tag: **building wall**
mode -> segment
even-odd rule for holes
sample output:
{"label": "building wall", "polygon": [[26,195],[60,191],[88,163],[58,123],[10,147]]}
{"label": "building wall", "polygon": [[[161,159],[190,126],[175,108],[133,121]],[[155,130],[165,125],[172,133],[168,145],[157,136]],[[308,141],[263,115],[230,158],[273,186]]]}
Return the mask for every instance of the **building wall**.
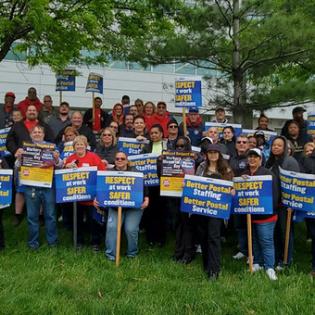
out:
{"label": "building wall", "polygon": [[[111,109],[113,105],[121,100],[122,95],[126,94],[130,96],[132,104],[138,98],[146,101],[150,100],[156,102],[162,100],[168,104],[169,111],[179,114],[182,110],[174,107],[174,87],[175,79],[179,77],[201,78],[202,71],[187,64],[177,65],[163,65],[154,67],[152,66],[145,69],[134,63],[114,62],[107,67],[94,66],[94,67],[85,67],[75,68],[82,74],[76,78],[76,92],[63,92],[63,100],[68,101],[72,107],[79,108],[89,108],[92,103],[91,93],[85,93],[85,87],[89,72],[95,72],[104,76],[104,94],[99,96],[103,97],[104,108]],[[25,98],[28,88],[33,86],[37,89],[38,95],[41,99],[47,94],[51,95],[54,101],[54,105],[58,105],[59,101],[59,92],[55,91],[56,80],[55,75],[48,66],[42,65],[30,69],[24,61],[10,60],[5,60],[0,63],[0,101],[2,101],[7,91],[13,91],[16,95],[17,102]],[[276,108],[264,112],[270,119],[270,127],[278,130],[283,124],[284,120],[291,118],[292,107]],[[213,113],[207,105],[212,95],[219,91],[210,90],[204,80],[202,84],[203,106],[202,112]],[[315,104],[309,104],[304,107],[310,112],[315,112]],[[253,128],[257,126],[257,118],[260,114],[255,111],[254,116]],[[217,73],[211,73],[214,79]]]}

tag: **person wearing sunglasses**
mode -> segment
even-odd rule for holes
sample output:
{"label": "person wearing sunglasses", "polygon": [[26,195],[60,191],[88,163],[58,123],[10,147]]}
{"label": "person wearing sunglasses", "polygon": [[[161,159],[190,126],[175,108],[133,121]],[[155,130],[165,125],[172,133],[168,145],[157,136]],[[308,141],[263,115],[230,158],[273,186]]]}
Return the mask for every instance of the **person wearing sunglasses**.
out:
{"label": "person wearing sunglasses", "polygon": [[167,106],[165,102],[161,101],[157,103],[157,109],[155,114],[153,115],[151,123],[153,127],[153,125],[158,124],[162,127],[163,131],[164,137],[168,138],[168,130],[167,125],[171,117],[170,113],[167,110]]}
{"label": "person wearing sunglasses", "polygon": [[[184,136],[188,136],[191,142],[192,147],[193,146],[199,146],[202,138],[204,129],[204,125],[198,109],[197,107],[193,107],[189,109],[189,112],[186,118],[187,134]],[[184,135],[183,123],[181,123],[180,126],[180,135]]]}
{"label": "person wearing sunglasses", "polygon": [[109,128],[113,131],[117,139],[118,136],[119,130],[119,124],[115,121],[111,121],[110,125],[109,123]]}
{"label": "person wearing sunglasses", "polygon": [[103,129],[100,135],[100,139],[95,152],[102,160],[105,165],[107,165],[109,169],[110,168],[114,165],[115,160],[115,156],[117,152],[117,139],[113,130],[109,127]]}
{"label": "person wearing sunglasses", "polygon": [[[247,155],[249,148],[249,141],[246,135],[241,135],[237,137],[235,146],[236,150],[236,155],[231,157],[230,161],[230,165],[232,169],[235,176],[241,176],[248,168],[248,162]],[[247,257],[248,253],[247,240],[246,219],[246,215],[233,215],[232,217],[235,229],[236,229],[238,238],[238,247],[239,251],[232,258],[238,260]]]}
{"label": "person wearing sunglasses", "polygon": [[171,119],[168,123],[167,128],[168,126],[168,138],[166,143],[167,147],[167,150],[175,150],[175,146],[178,138],[179,131],[179,127],[177,122],[175,119]]}
{"label": "person wearing sunglasses", "polygon": [[[144,186],[144,197],[143,202],[140,209],[138,208],[122,208],[122,222],[124,229],[127,241],[127,257],[132,258],[136,257],[138,253],[138,242],[139,226],[142,216],[144,209],[148,207],[149,203],[149,196],[147,187]],[[108,259],[114,261],[116,256],[117,227],[117,208],[111,208],[111,206],[108,210],[108,218],[107,223],[105,245],[106,247],[105,254]],[[134,169],[129,167],[127,155],[123,152],[117,152],[115,156],[115,165],[113,170],[120,171],[134,171]]]}

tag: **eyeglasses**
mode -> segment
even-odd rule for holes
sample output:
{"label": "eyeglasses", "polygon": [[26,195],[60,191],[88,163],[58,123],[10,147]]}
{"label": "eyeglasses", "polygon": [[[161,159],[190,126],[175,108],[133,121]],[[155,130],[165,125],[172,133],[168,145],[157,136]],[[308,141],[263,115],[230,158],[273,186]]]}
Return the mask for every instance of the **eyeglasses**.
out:
{"label": "eyeglasses", "polygon": [[237,141],[237,144],[242,144],[240,143],[244,144],[247,144],[249,142],[247,141]]}
{"label": "eyeglasses", "polygon": [[186,146],[182,145],[176,145],[176,148],[184,148]]}
{"label": "eyeglasses", "polygon": [[157,105],[157,108],[164,109],[167,107],[163,105],[159,105],[158,107]]}
{"label": "eyeglasses", "polygon": [[102,134],[103,137],[108,136],[113,136],[110,134]]}
{"label": "eyeglasses", "polygon": [[179,127],[176,125],[169,125],[169,128],[173,129],[177,129]]}
{"label": "eyeglasses", "polygon": [[118,129],[118,127],[116,126],[110,125],[109,127],[114,129]]}
{"label": "eyeglasses", "polygon": [[125,161],[127,159],[125,158],[121,158],[117,157],[116,160],[117,161]]}

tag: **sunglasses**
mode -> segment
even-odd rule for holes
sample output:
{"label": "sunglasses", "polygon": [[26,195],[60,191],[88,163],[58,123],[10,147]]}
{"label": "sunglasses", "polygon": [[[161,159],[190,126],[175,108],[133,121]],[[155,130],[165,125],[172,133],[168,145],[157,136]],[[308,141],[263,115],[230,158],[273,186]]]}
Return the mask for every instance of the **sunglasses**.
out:
{"label": "sunglasses", "polygon": [[116,126],[110,125],[109,127],[111,128],[118,129],[118,127]]}
{"label": "sunglasses", "polygon": [[184,148],[186,146],[182,145],[176,145],[176,148]]}
{"label": "sunglasses", "polygon": [[176,125],[169,125],[169,128],[173,129],[177,129],[179,127]]}
{"label": "sunglasses", "polygon": [[125,161],[127,159],[125,158],[116,158],[116,161]]}
{"label": "sunglasses", "polygon": [[239,144],[243,143],[241,144],[247,144],[249,142],[247,141],[237,141],[238,145]]}
{"label": "sunglasses", "polygon": [[110,134],[102,134],[102,136],[113,136]]}
{"label": "sunglasses", "polygon": [[166,107],[167,106],[160,105],[156,108],[165,109]]}

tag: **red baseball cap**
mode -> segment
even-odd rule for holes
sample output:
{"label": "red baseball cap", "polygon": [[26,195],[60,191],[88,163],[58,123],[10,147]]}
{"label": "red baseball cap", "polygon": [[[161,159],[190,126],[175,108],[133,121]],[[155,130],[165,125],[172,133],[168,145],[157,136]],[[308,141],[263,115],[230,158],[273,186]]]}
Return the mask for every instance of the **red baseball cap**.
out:
{"label": "red baseball cap", "polygon": [[11,97],[16,98],[15,94],[12,92],[7,92],[5,95],[5,97]]}

